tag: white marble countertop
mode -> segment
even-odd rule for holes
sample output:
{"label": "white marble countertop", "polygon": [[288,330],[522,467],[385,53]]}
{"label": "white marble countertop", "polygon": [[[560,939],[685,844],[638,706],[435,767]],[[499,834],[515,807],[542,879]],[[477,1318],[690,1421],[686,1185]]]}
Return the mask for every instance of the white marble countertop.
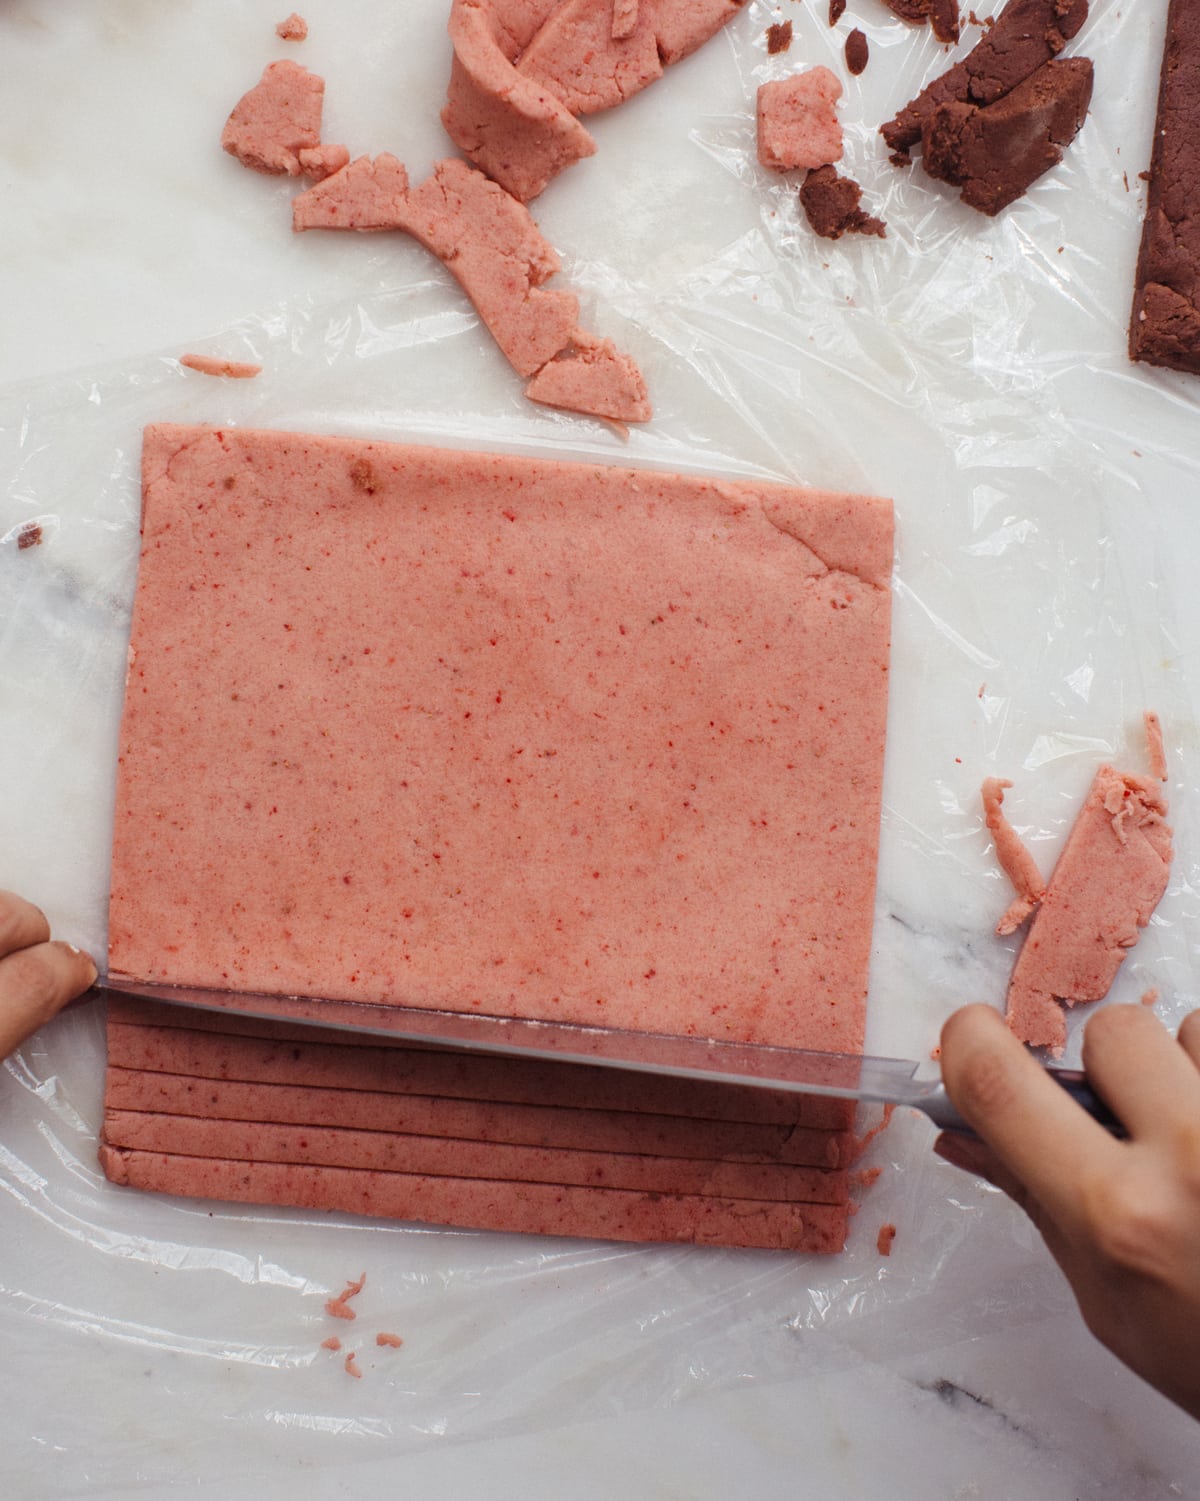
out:
{"label": "white marble countertop", "polygon": [[[1141,708],[1158,707],[1168,728],[1179,855],[1173,886],[1117,987],[1124,1000],[1155,984],[1168,1022],[1199,1002],[1196,809],[1200,524],[1195,382],[1130,368],[1123,352],[1165,3],[1135,21],[1103,0],[1074,47],[1096,61],[1095,108],[1063,167],[996,222],[980,220],[921,177],[888,166],[873,129],[942,65],[936,45],[864,0],[830,33],[822,3],[753,0],[722,37],[594,130],[601,150],[553,185],[534,208],[589,318],[643,363],[657,416],[625,445],[603,426],[532,409],[449,278],[414,245],[389,236],[289,235],[290,184],[248,174],[217,149],[224,115],[270,59],[289,55],[327,78],[325,139],[400,155],[417,178],[447,149],[437,116],[449,63],[444,0],[312,0],[307,43],[280,44],[265,0],[10,0],[0,7],[0,174],[6,205],[0,268],[0,639],[0,884],[27,891],[76,941],[102,946],[115,728],[135,550],[137,434],[147,419],[206,420],[401,435],[773,474],[896,496],[898,519],[895,667],[871,1004],[872,1048],[924,1058],[953,1005],[1001,995],[1013,947],[989,936],[1004,897],[976,804],[982,775],[1012,775],[1011,808],[1047,868],[1098,759],[1137,756]],[[931,1158],[926,1123],[902,1117],[870,1149],[885,1175],[862,1203],[848,1253],[838,1260],[540,1242],[148,1200],[104,1186],[93,1162],[103,1055],[99,1016],[84,1008],[56,1021],[0,1072],[0,1466],[11,1496],[343,1496],[370,1482],[434,1495],[543,1498],[718,1496],[1141,1498],[1200,1495],[1200,1431],[1093,1342],[1037,1236],[998,1195]],[[818,244],[798,221],[794,194],[753,163],[754,85],[812,61],[836,67],[851,23],[871,37],[872,63],[845,95],[848,162],[890,225],[886,242]],[[377,1313],[407,1336],[402,1356],[353,1384],[314,1357],[324,1296],[366,1266]],[[179,369],[186,349],[262,360],[259,380],[224,384]],[[768,59],[762,32],[783,15],[796,24],[791,53]],[[46,545],[18,553],[15,529],[41,518]],[[873,1246],[885,1218],[900,1228],[888,1261]]]}

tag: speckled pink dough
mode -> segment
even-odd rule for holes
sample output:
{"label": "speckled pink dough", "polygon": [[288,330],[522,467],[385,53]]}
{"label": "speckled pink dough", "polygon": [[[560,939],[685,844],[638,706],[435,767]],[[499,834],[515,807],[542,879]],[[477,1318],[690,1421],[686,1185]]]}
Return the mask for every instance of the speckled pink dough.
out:
{"label": "speckled pink dough", "polygon": [[163,426],[147,429],[144,451],[144,533],[120,751],[110,922],[112,975],[215,987],[399,1002],[854,1051],[862,1049],[885,727],[892,522],[888,502],[776,485],[276,433]]}
{"label": "speckled pink dough", "polygon": [[277,1025],[276,1036],[263,1038],[236,1030],[234,1017],[221,1016],[221,1030],[203,1031],[189,1027],[129,1024],[110,1020],[108,1034],[109,1061],[111,1066],[203,1078],[464,1099],[689,1116],[697,1119],[844,1129],[853,1122],[853,1107],[842,1101],[714,1084],[706,1081],[671,1079],[579,1065],[567,1070],[560,1064],[531,1058],[497,1058],[455,1050],[391,1047],[344,1042],[347,1034],[337,1033],[338,1042],[308,1040],[308,1034]]}
{"label": "speckled pink dough", "polygon": [[324,87],[324,80],[292,61],[268,63],[258,84],[243,96],[231,113],[220,138],[224,150],[237,157],[242,164],[260,172],[298,176],[302,171],[299,151],[319,147]]}
{"label": "speckled pink dough", "polygon": [[589,114],[616,106],[661,77],[664,67],[685,58],[714,34],[740,10],[738,0],[641,0],[630,30],[618,35],[610,6],[591,0],[562,0],[517,61],[518,72],[542,85],[556,96],[573,115]]}
{"label": "speckled pink dough", "polygon": [[842,84],[828,68],[817,66],[789,77],[764,83],[757,92],[757,140],[759,162],[774,170],[811,169],[837,162],[843,155],[843,137],[835,109],[842,93]]}
{"label": "speckled pink dough", "polygon": [[846,1173],[777,1164],[754,1164],[598,1150],[532,1146],[346,1128],[228,1120],[106,1110],[103,1137],[108,1146],[241,1161],[290,1163],[447,1177],[503,1179],[512,1182],[535,1182],[799,1203],[843,1204],[847,1196]]}
{"label": "speckled pink dough", "polygon": [[1152,711],[1146,711],[1143,716],[1143,720],[1147,744],[1147,756],[1151,776],[1157,781],[1164,782],[1168,781],[1168,768],[1165,751],[1162,726],[1158,714]]}
{"label": "speckled pink dough", "polygon": [[1065,1021],[1059,1000],[1069,1005],[1102,999],[1108,992],[1128,949],[1134,945],[1166,888],[1172,855],[1171,831],[1165,821],[1166,803],[1159,786],[1150,778],[1121,773],[1106,765],[1098,771],[1040,903],[1015,966],[1008,993],[1007,1011],[1010,1028],[1025,1042],[1060,1050],[1065,1042]]}
{"label": "speckled pink dough", "polygon": [[180,357],[180,364],[196,372],[211,376],[235,379],[248,379],[257,377],[262,371],[262,365],[255,363],[234,361],[217,357],[189,353]]}
{"label": "speckled pink dough", "polygon": [[842,1249],[848,1220],[847,1205],[793,1205],[754,1200],[652,1193],[551,1184],[494,1182],[289,1164],[239,1162],[101,1147],[103,1171],[112,1181],[134,1187],[204,1198],[316,1208],[474,1228],[638,1242],[677,1242],[831,1253]]}
{"label": "speckled pink dough", "polygon": [[441,119],[455,146],[522,203],[534,198],[561,170],[596,151],[594,140],[552,91],[518,73],[513,65],[518,43],[525,44],[528,20],[540,21],[541,8],[529,16],[514,6],[505,7],[516,35],[506,32],[489,0],[452,0],[449,28],[454,52],[446,104]]}
{"label": "speckled pink dough", "polygon": [[652,411],[644,378],[632,359],[620,353],[611,340],[598,338],[576,329],[566,352],[547,362],[526,387],[526,396],[539,403],[617,421],[638,423],[650,420]]}
{"label": "speckled pink dough", "polygon": [[365,232],[404,229],[407,217],[408,175],[402,163],[388,152],[373,158],[362,156],[293,198],[293,231],[298,232],[313,229],[336,229]]}
{"label": "speckled pink dough", "polygon": [[1002,811],[1004,791],[1012,786],[1011,781],[998,778],[986,778],[982,786],[982,798],[986,825],[993,838],[997,860],[1012,884],[1016,897],[997,924],[996,933],[1006,935],[1016,931],[1034,909],[1044,893],[1045,885],[1036,861]]}
{"label": "speckled pink dough", "polygon": [[298,153],[302,173],[307,177],[318,181],[326,178],[346,167],[350,159],[348,148],[340,144],[322,144],[312,149],[303,149]]}
{"label": "speckled pink dough", "polygon": [[842,1160],[843,1132],[810,1127],[721,1121],[638,1112],[382,1092],[375,1090],[240,1082],[109,1066],[105,1100],[111,1109],[254,1122],[335,1127],[606,1152],[633,1152],[690,1158],[728,1158],[745,1162],[778,1162],[833,1171]]}

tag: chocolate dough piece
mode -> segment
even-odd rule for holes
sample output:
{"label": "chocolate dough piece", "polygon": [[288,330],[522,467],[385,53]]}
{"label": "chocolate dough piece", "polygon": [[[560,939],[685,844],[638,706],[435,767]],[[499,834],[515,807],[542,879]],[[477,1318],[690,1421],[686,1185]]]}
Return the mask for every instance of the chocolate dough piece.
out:
{"label": "chocolate dough piece", "polygon": [[1171,0],[1162,65],[1146,212],[1135,280],[1135,292],[1129,332],[1130,359],[1200,374],[1200,10],[1193,0]]}
{"label": "chocolate dough piece", "polygon": [[885,222],[865,213],[860,206],[862,190],[853,179],[840,176],[832,165],[826,165],[809,172],[800,190],[800,199],[810,225],[817,235],[836,240],[849,232],[885,237]]}
{"label": "chocolate dough piece", "polygon": [[829,0],[829,24],[831,27],[836,25],[844,12],[846,7],[846,0]]}
{"label": "chocolate dough piece", "polygon": [[985,108],[956,100],[940,105],[925,122],[922,133],[923,165],[930,176],[960,187],[963,202],[992,217],[1023,194],[1039,176],[1062,161],[1062,148],[1070,143],[1081,128],[1091,98],[1093,71],[1090,59],[1076,57],[1048,62],[1004,97]]}
{"label": "chocolate dough piece", "polygon": [[865,35],[860,29],[856,28],[848,34],[845,44],[845,57],[848,70],[854,76],[860,75],[866,68],[869,58],[869,44]]}
{"label": "chocolate dough piece", "polygon": [[936,39],[942,43],[953,44],[958,42],[960,35],[960,16],[958,0],[931,0],[930,9],[930,24]]}
{"label": "chocolate dough piece", "polygon": [[886,142],[901,162],[920,140],[926,123],[940,106],[954,101],[987,106],[1007,94],[1063,49],[1064,43],[1077,33],[1088,14],[1088,0],[1010,0],[1000,17],[966,57],[932,82],[895,117],[880,128]]}

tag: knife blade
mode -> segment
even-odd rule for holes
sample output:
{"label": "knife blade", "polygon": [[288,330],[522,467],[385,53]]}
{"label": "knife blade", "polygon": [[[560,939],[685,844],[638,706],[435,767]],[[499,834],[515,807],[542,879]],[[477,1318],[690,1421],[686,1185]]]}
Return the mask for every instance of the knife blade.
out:
{"label": "knife blade", "polygon": [[[780,1091],[898,1105],[920,1110],[942,1130],[974,1134],[949,1098],[941,1078],[917,1076],[921,1066],[914,1060],[817,1051],[692,1036],[683,1036],[348,1000],[238,992],[152,983],[111,976],[97,991],[193,1009],[373,1036],[394,1045],[408,1043],[611,1068]],[[1081,1071],[1047,1066],[1046,1072],[1094,1118],[1117,1136],[1124,1128],[1095,1094]]]}

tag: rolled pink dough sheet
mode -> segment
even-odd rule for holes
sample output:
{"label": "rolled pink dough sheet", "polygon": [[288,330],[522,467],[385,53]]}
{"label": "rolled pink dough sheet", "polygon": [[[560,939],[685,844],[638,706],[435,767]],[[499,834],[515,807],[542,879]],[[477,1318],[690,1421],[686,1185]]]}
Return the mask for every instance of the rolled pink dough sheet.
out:
{"label": "rolled pink dough sheet", "polygon": [[1010,1027],[1025,1042],[1061,1051],[1067,1037],[1061,1001],[1067,1005],[1102,999],[1108,992],[1127,952],[1135,943],[1166,889],[1172,855],[1172,833],[1165,820],[1166,800],[1153,778],[1124,773],[1104,765],[1097,773],[1039,905],[1012,973],[1006,1010]]}
{"label": "rolled pink dough sheet", "polygon": [[450,1178],[291,1164],[243,1162],[123,1149],[103,1145],[100,1162],[111,1181],[144,1189],[243,1202],[338,1210],[382,1217],[505,1231],[641,1242],[681,1242],[820,1252],[838,1251],[844,1243],[849,1205],[794,1205],[755,1200],[653,1193],[565,1185]]}
{"label": "rolled pink dough sheet", "polygon": [[862,1047],[878,833],[888,659],[892,509],[887,502],[774,485],[278,433],[158,426],[145,434],[144,538],[121,737],[110,914],[110,973],[170,983],[436,1006],[856,1052]]}

